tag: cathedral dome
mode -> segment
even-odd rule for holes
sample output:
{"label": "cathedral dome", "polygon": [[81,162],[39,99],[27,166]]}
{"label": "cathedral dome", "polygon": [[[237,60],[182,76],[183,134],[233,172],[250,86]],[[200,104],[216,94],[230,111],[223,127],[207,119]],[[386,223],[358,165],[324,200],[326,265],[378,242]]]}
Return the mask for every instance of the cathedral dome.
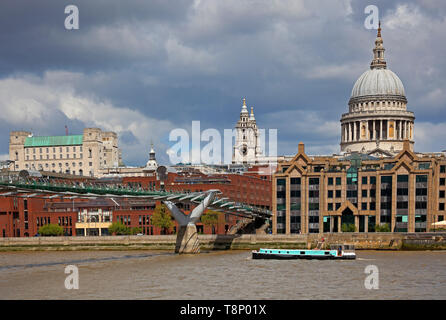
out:
{"label": "cathedral dome", "polygon": [[356,82],[354,86],[351,94],[351,98],[353,98],[371,95],[394,95],[405,96],[405,92],[404,87],[402,82],[399,78],[395,73],[388,69],[381,68],[379,69],[372,69],[368,70],[361,75]]}

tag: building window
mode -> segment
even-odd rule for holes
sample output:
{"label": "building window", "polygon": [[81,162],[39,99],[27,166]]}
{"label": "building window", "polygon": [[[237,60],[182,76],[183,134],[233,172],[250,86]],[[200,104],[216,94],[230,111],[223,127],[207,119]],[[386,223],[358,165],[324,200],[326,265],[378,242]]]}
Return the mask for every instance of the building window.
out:
{"label": "building window", "polygon": [[439,203],[439,211],[444,211],[445,209],[445,203]]}
{"label": "building window", "polygon": [[333,198],[333,190],[328,190],[327,198],[328,197],[329,198]]}
{"label": "building window", "polygon": [[444,178],[440,178],[440,182],[439,180],[441,186],[444,186],[445,185],[446,179]]}
{"label": "building window", "polygon": [[329,211],[333,211],[333,203],[328,203],[327,206],[327,210]]}
{"label": "building window", "polygon": [[366,198],[367,196],[367,189],[363,189],[365,190],[362,190],[362,197]]}
{"label": "building window", "polygon": [[334,178],[330,177],[328,179],[328,185],[333,185],[333,179]]}
{"label": "building window", "polygon": [[367,202],[362,202],[361,206],[361,210],[367,210]]}
{"label": "building window", "polygon": [[367,177],[362,177],[362,184],[365,184],[366,186],[367,182]]}
{"label": "building window", "polygon": [[92,166],[92,162],[89,162],[89,166]]}
{"label": "building window", "polygon": [[439,197],[441,198],[445,198],[445,191],[444,190],[440,190],[439,193]]}
{"label": "building window", "polygon": [[336,198],[340,198],[341,196],[341,190],[336,190]]}
{"label": "building window", "polygon": [[370,179],[370,184],[372,185],[376,185],[376,177],[375,176],[371,176]]}
{"label": "building window", "polygon": [[336,185],[341,185],[341,177],[337,177],[336,180]]}

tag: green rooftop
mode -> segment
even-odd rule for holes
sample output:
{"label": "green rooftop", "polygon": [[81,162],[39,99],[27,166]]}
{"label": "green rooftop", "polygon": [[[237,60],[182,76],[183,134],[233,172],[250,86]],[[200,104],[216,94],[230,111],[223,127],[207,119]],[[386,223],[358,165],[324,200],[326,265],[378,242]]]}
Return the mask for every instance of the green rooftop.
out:
{"label": "green rooftop", "polygon": [[69,135],[65,136],[45,136],[27,137],[24,146],[27,147],[38,147],[61,146],[82,145],[83,139],[83,135]]}

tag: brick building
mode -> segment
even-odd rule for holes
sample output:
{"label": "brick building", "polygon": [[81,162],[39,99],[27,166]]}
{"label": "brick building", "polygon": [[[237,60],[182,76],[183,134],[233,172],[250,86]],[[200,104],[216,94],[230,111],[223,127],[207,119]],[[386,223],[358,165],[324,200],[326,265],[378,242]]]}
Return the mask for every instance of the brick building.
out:
{"label": "brick building", "polygon": [[[122,198],[72,199],[57,197],[47,199],[32,197],[28,198],[9,196],[2,196],[0,200],[0,237],[33,236],[37,234],[40,226],[51,223],[58,224],[64,228],[64,234],[68,236],[97,235],[107,235],[109,225],[115,221],[119,221],[132,228],[137,227],[141,228],[143,235],[160,234],[161,230],[151,224],[150,218],[154,212],[155,206],[162,204],[158,201]],[[78,181],[139,186],[145,189],[163,189],[167,191],[190,192],[218,189],[222,191],[223,195],[235,201],[271,209],[271,176],[264,175],[260,176],[254,171],[243,175],[237,174],[230,174],[208,175],[193,171],[194,172],[169,172],[163,181],[158,174],[142,177],[129,177],[95,180],[84,178],[73,179]],[[240,221],[240,217],[229,214],[219,214],[217,226],[208,226],[198,222],[197,227],[198,232],[224,234]],[[57,181],[72,178],[68,175],[48,172],[45,177]],[[179,207],[187,213],[192,209],[187,203]],[[179,228],[175,222],[174,232]]]}
{"label": "brick building", "polygon": [[394,157],[377,158],[364,154],[356,153],[334,156],[309,156],[305,154],[304,145],[300,142],[298,152],[291,161],[280,162],[276,173],[273,177],[273,233],[307,233],[342,232],[342,224],[354,224],[357,232],[374,232],[376,225],[388,224],[392,232],[426,232],[433,231],[432,223],[444,220],[445,215],[446,169],[446,158],[444,153],[431,154],[411,152],[410,142],[406,140],[402,151]]}

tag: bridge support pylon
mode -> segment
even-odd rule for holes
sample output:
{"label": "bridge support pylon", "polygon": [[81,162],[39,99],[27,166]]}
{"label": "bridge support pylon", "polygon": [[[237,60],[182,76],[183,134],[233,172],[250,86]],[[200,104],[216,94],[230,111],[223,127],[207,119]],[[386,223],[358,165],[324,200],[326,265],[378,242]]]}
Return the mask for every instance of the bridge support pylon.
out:
{"label": "bridge support pylon", "polygon": [[189,215],[187,215],[183,212],[171,201],[163,201],[178,223],[180,227],[178,231],[177,236],[175,252],[181,254],[187,253],[190,254],[200,253],[200,245],[196,225],[204,211],[205,211],[208,205],[213,202],[215,195],[218,191],[209,191],[209,193],[200,204],[195,207]]}

